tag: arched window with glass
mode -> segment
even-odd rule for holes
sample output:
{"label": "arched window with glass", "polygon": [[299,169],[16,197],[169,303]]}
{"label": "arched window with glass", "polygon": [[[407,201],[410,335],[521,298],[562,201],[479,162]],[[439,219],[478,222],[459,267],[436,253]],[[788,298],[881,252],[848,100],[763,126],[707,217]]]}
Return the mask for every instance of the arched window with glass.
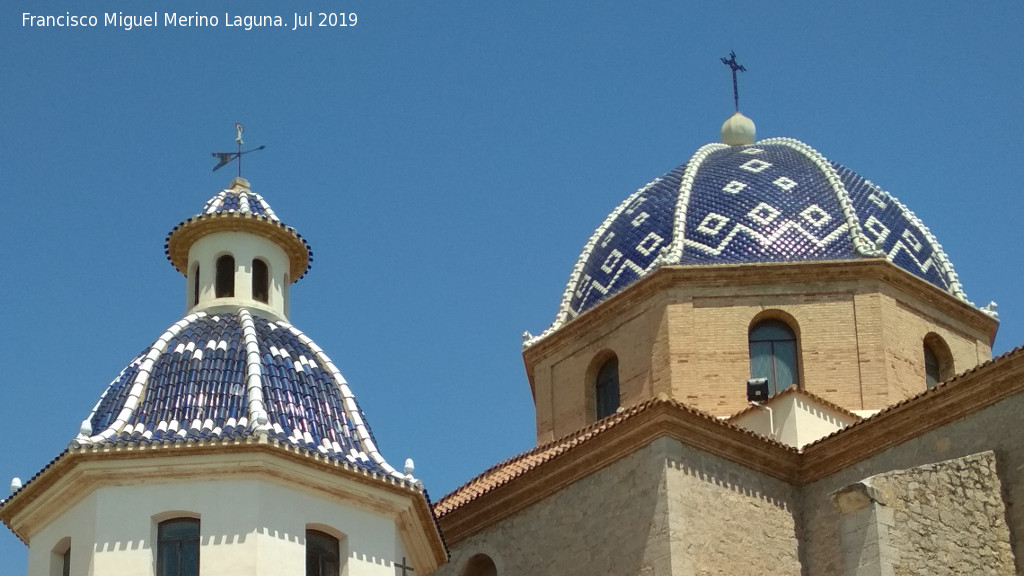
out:
{"label": "arched window with glass", "polygon": [[200,521],[195,518],[173,518],[159,523],[158,528],[157,557],[157,576],[198,576],[199,572],[200,530]]}
{"label": "arched window with glass", "polygon": [[954,374],[952,354],[948,346],[942,338],[936,334],[930,332],[925,338],[923,344],[923,354],[926,388],[931,388],[943,381],[951,378]]}
{"label": "arched window with glass", "polygon": [[595,410],[597,419],[602,419],[616,412],[620,404],[619,375],[617,357],[613,355],[602,363],[596,374],[594,385]]}
{"label": "arched window with glass", "polygon": [[788,324],[779,320],[765,320],[754,325],[749,332],[749,345],[750,373],[752,378],[767,378],[769,387],[769,397],[799,382],[797,339],[795,334]]}
{"label": "arched window with glass", "polygon": [[327,533],[311,529],[306,529],[306,576],[340,576],[340,547],[339,540]]}

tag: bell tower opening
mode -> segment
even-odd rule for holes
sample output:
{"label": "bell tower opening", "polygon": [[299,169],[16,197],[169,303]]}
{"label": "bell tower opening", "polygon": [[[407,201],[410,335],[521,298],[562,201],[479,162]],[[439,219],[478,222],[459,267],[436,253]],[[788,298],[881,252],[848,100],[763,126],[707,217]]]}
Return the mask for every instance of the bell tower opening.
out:
{"label": "bell tower opening", "polygon": [[252,293],[253,299],[263,303],[269,303],[269,272],[266,262],[258,258],[252,259]]}
{"label": "bell tower opening", "polygon": [[235,260],[231,254],[219,256],[216,261],[215,297],[219,298],[228,297],[233,297],[235,294]]}

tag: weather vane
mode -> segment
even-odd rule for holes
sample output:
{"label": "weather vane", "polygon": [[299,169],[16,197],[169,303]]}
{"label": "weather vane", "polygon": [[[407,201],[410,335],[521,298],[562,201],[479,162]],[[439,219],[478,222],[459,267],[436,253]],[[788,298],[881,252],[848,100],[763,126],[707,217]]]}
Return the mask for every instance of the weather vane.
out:
{"label": "weather vane", "polygon": [[731,68],[733,84],[734,98],[735,111],[739,112],[738,103],[737,72],[744,72],[746,71],[745,67],[739,64],[736,60],[736,55],[732,50],[728,59],[722,57],[721,61]]}
{"label": "weather vane", "polygon": [[236,159],[238,159],[238,176],[241,177],[241,156],[248,153],[264,149],[265,145],[245,151],[242,150],[243,141],[242,140],[243,126],[239,123],[235,123],[236,133],[236,140],[238,148],[237,152],[225,153],[220,153],[216,152],[212,153],[213,157],[218,159],[219,163],[213,168],[214,172]]}

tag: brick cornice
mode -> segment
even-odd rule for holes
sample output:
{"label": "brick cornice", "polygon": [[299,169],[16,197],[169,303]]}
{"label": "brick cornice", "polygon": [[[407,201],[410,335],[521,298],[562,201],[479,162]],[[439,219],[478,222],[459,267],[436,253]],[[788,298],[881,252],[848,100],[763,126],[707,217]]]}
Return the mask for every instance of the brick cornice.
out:
{"label": "brick cornice", "polygon": [[881,281],[933,307],[985,335],[991,344],[998,328],[998,321],[928,282],[921,279],[882,258],[867,258],[855,260],[763,263],[706,266],[678,265],[662,266],[591,310],[586,312],[523,351],[524,362],[529,367],[578,340],[613,319],[625,314],[634,315],[649,308],[638,304],[674,288],[683,287],[689,292],[702,295],[725,288],[731,297],[762,293],[765,289],[775,294],[798,294],[827,292],[812,286],[816,284],[846,282]]}
{"label": "brick cornice", "polygon": [[[672,400],[656,399],[643,403],[578,432],[502,463],[440,500],[434,508],[448,543],[453,544],[541,500],[588,475],[640,449],[661,437],[667,437],[800,487],[825,478],[888,449],[966,417],[1007,398],[1024,392],[1024,347],[1021,347],[810,445],[800,452],[739,428]],[[522,468],[509,475],[501,473],[517,467]]]}
{"label": "brick cornice", "polygon": [[[511,478],[496,485],[464,487],[480,493],[465,499],[459,499],[458,490],[435,505],[444,535],[449,544],[457,543],[480,530],[541,500],[570,484],[633,453],[661,437],[669,437],[700,450],[728,459],[789,482],[797,480],[800,456],[795,450],[775,442],[759,438],[747,431],[722,422],[711,416],[670,400],[656,399],[644,403],[594,425],[580,434],[562,439],[525,454],[520,458],[551,451],[555,453]],[[517,459],[512,459],[506,466],[515,466]]]}

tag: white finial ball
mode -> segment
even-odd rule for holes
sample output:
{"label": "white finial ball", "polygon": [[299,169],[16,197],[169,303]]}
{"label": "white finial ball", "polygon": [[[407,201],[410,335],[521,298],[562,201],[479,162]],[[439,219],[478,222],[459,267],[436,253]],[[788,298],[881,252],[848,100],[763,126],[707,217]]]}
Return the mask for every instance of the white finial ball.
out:
{"label": "white finial ball", "polygon": [[411,458],[407,458],[404,463],[404,472],[406,476],[412,476],[415,470],[414,462]]}
{"label": "white finial ball", "polygon": [[22,488],[23,484],[20,478],[16,477],[11,479],[10,488],[11,493],[15,492]]}
{"label": "white finial ball", "polygon": [[722,143],[732,146],[748,145],[754,143],[756,134],[756,129],[753,121],[737,111],[728,119],[723,124],[721,128],[721,137]]}

